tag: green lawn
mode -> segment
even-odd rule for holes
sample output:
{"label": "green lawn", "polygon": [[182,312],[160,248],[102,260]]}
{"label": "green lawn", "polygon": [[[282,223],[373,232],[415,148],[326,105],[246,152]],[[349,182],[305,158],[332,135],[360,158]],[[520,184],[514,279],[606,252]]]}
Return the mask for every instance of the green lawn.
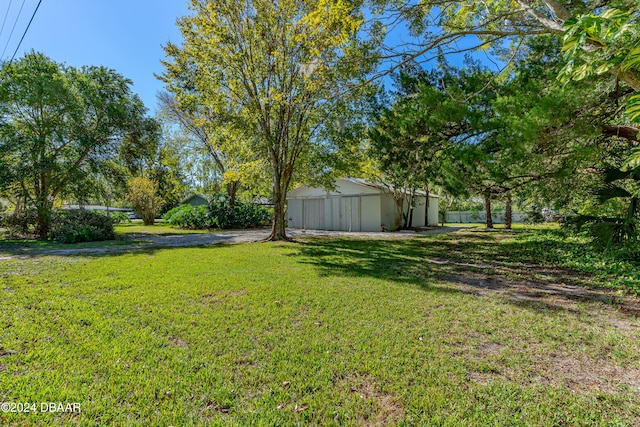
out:
{"label": "green lawn", "polygon": [[575,243],[562,238],[553,230],[486,232],[476,229],[451,234],[403,240],[315,239],[294,243],[265,243],[141,251],[91,257],[35,256],[0,260],[0,402],[80,402],[81,414],[28,414],[0,413],[0,425],[266,425],[394,425],[475,426],[640,425],[640,326],[633,300],[622,303],[622,296],[604,295],[577,286],[637,286],[635,269],[626,283],[618,280],[606,265],[583,262]]}

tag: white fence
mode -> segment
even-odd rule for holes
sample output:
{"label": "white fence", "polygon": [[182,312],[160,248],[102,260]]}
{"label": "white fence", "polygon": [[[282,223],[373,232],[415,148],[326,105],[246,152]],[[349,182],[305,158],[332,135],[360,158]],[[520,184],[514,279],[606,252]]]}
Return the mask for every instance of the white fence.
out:
{"label": "white fence", "polygon": [[[446,214],[446,223],[486,223],[486,215],[485,211],[448,211]],[[500,224],[504,222],[504,211],[494,211],[492,214],[492,219],[494,223]],[[525,216],[524,212],[514,212],[512,214],[512,223],[522,223]]]}

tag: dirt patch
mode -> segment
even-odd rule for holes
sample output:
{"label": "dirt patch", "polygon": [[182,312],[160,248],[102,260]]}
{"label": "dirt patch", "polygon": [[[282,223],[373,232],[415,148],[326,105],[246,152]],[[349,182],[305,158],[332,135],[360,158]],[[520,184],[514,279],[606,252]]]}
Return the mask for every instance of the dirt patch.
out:
{"label": "dirt patch", "polygon": [[188,347],[188,343],[181,338],[176,336],[169,336],[169,341],[171,345],[177,347],[184,348]]}
{"label": "dirt patch", "polygon": [[374,413],[366,413],[356,417],[357,421],[364,426],[385,426],[393,424],[403,417],[405,409],[401,402],[392,394],[383,392],[371,377],[367,375],[351,374],[340,380],[338,385],[342,387],[348,387],[350,391],[366,401],[371,401],[375,404]]}
{"label": "dirt patch", "polygon": [[472,369],[467,372],[467,379],[481,385],[485,386],[492,382],[500,380],[506,380],[519,383],[524,382],[536,383],[546,387],[565,387],[572,391],[581,393],[598,391],[615,394],[619,393],[621,389],[630,389],[635,393],[640,392],[640,369],[620,366],[615,364],[604,358],[595,359],[585,355],[572,355],[565,352],[559,352],[545,353],[544,349],[533,347],[518,350],[532,359],[531,363],[518,370],[500,364],[494,356],[498,355],[506,347],[496,343],[485,343],[475,348],[476,353],[469,357],[475,361],[485,360],[489,358],[494,360],[488,370],[479,371]]}
{"label": "dirt patch", "polygon": [[604,288],[587,288],[575,284],[560,282],[543,282],[523,280],[521,281],[509,280],[505,278],[469,271],[441,276],[441,280],[454,284],[456,288],[464,292],[473,294],[478,296],[499,295],[516,304],[536,309],[579,311],[579,305],[583,303],[599,303],[618,307],[621,312],[636,316],[640,315],[640,298],[619,296]]}
{"label": "dirt patch", "polygon": [[603,391],[609,393],[617,393],[622,388],[630,388],[636,392],[640,392],[640,369],[617,366],[604,359],[593,359],[583,355],[577,358],[566,353],[545,355],[536,360],[536,372],[539,376],[532,379],[544,385],[549,384],[555,386],[563,385],[575,392],[596,391]]}
{"label": "dirt patch", "polygon": [[476,348],[480,357],[484,358],[491,355],[496,355],[498,354],[507,347],[498,343],[492,342],[488,342],[480,345]]}
{"label": "dirt patch", "polygon": [[242,289],[239,289],[235,290],[231,290],[227,292],[226,293],[227,296],[235,297],[248,295],[247,294],[246,290]]}

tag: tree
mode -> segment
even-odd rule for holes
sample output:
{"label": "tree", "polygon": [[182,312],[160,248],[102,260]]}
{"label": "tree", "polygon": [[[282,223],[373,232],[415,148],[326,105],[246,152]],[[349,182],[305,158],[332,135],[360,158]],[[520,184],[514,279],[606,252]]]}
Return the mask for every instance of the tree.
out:
{"label": "tree", "polygon": [[180,103],[169,93],[163,92],[158,97],[161,115],[177,125],[187,137],[179,140],[184,142],[183,149],[206,153],[225,187],[231,206],[233,206],[242,182],[251,182],[251,177],[256,173],[256,169],[263,168],[263,163],[258,160],[256,155],[247,144],[238,143],[235,139],[243,137],[230,134],[230,129],[221,123],[224,119],[214,114],[211,110],[206,108],[205,101],[184,102]]}
{"label": "tree", "polygon": [[135,144],[143,143],[142,135],[138,131],[146,110],[139,98],[130,91],[131,81],[108,68],[91,66],[78,69],[56,63],[41,53],[30,53],[16,61],[2,64],[0,68],[0,151],[0,193],[18,200],[21,209],[34,208],[37,213],[36,233],[45,237],[50,228],[51,212],[54,202],[61,197],[84,189],[80,184],[86,181],[91,172],[116,155],[118,145],[128,138]]}
{"label": "tree", "polygon": [[452,99],[435,86],[443,74],[435,71],[428,73],[415,64],[410,64],[395,76],[397,90],[393,104],[382,110],[368,131],[368,136],[371,142],[369,153],[378,162],[382,175],[379,179],[392,185],[391,191],[394,196],[399,215],[403,220],[402,228],[412,227],[412,208],[416,191],[421,189],[428,193],[435,185],[441,185],[441,156],[447,145],[450,137],[459,132],[461,115],[459,103],[448,103]]}
{"label": "tree", "polygon": [[148,178],[142,177],[135,177],[128,181],[128,193],[127,198],[135,207],[145,225],[153,225],[158,212],[164,202],[158,194],[158,187],[157,183]]}
{"label": "tree", "polygon": [[[567,65],[556,75],[564,81],[570,79],[581,80],[593,76],[607,74],[622,83],[621,95],[626,97],[628,104],[627,114],[633,121],[640,122],[640,24],[640,6],[636,0],[618,0],[599,2],[588,0],[569,1],[565,0],[500,0],[488,2],[477,0],[445,0],[440,2],[421,1],[416,4],[400,4],[396,11],[421,38],[419,47],[408,50],[403,47],[395,54],[403,59],[392,68],[400,67],[405,62],[424,57],[428,52],[452,53],[461,52],[460,43],[465,40],[463,51],[469,51],[481,48],[486,51],[491,48],[504,61],[509,62],[517,56],[517,50],[527,45],[527,41],[542,35],[555,38],[562,42],[563,48],[557,59],[563,57]],[[601,133],[612,135],[631,135],[635,140],[638,128],[601,122]],[[594,85],[584,87],[587,91],[598,88]],[[379,3],[395,3],[383,0]]]}
{"label": "tree", "polygon": [[193,15],[181,18],[178,22],[184,41],[181,47],[169,43],[165,48],[169,59],[163,62],[167,70],[161,77],[178,101],[187,104],[195,101],[217,118],[217,129],[242,138],[233,138],[240,147],[247,146],[270,164],[274,210],[270,240],[286,239],[284,209],[286,194],[300,158],[316,147],[333,148],[317,138],[318,130],[323,127],[323,112],[331,109],[340,99],[349,95],[348,87],[372,65],[372,61],[359,61],[366,46],[357,42],[356,35],[362,21],[358,8],[343,0],[288,0],[277,2],[265,0],[230,0],[214,1],[192,0]]}

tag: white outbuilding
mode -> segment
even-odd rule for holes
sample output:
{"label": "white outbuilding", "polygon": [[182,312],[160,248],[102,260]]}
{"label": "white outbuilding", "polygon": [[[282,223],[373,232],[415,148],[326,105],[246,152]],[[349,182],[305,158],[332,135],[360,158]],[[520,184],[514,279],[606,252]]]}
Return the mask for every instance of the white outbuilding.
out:
{"label": "white outbuilding", "polygon": [[402,213],[413,209],[411,227],[435,226],[438,222],[438,196],[428,195],[423,191],[416,191],[411,207],[407,201],[398,200],[397,194],[389,184],[368,182],[358,178],[345,178],[335,182],[333,191],[318,187],[301,186],[287,193],[288,206],[287,211],[288,227],[298,229],[352,231],[370,231],[374,232],[395,230],[402,225]]}

